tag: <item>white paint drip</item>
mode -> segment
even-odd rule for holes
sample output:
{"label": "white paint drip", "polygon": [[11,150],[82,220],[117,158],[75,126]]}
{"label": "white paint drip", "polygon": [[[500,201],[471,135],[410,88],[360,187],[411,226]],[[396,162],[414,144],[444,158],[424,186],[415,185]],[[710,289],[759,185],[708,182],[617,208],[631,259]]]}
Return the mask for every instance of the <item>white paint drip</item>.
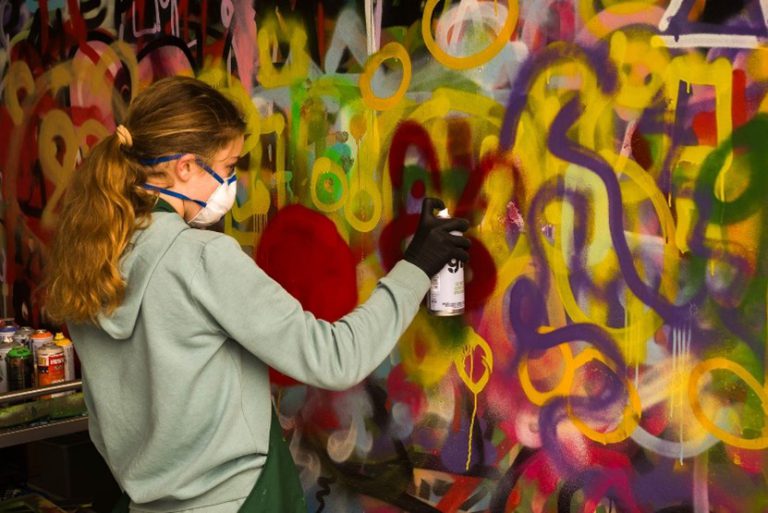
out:
{"label": "white paint drip", "polygon": [[366,48],[368,56],[375,54],[375,39],[374,28],[373,5],[374,0],[365,0],[365,20],[366,42]]}
{"label": "white paint drip", "polygon": [[694,461],[693,476],[693,507],[694,513],[710,513],[710,507],[708,493],[708,452],[703,452],[695,457]]}
{"label": "white paint drip", "polygon": [[679,348],[679,335],[677,327],[673,325],[672,330],[672,380],[671,382],[673,389],[670,394],[669,401],[670,401],[669,414],[670,420],[673,420],[675,411],[674,391],[675,381],[677,376],[677,372]]}

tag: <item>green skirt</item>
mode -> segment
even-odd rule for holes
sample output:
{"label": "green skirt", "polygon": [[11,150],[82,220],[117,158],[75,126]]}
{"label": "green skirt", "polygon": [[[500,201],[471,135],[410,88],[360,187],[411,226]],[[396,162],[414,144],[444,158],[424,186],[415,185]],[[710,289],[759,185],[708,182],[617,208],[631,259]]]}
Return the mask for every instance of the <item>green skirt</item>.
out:
{"label": "green skirt", "polygon": [[[267,459],[258,479],[239,511],[243,513],[307,513],[307,508],[302,487],[299,480],[298,472],[294,463],[274,409],[272,409],[272,418]],[[113,508],[112,513],[129,513],[130,498],[124,493]]]}

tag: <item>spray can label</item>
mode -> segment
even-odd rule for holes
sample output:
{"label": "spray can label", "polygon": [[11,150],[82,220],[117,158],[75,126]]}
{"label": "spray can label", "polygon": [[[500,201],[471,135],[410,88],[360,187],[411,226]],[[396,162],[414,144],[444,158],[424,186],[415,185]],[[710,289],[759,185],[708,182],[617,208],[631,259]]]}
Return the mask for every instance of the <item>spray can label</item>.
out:
{"label": "spray can label", "polygon": [[51,343],[45,345],[39,349],[37,354],[38,386],[46,386],[65,381],[65,356],[62,348]]}
{"label": "spray can label", "polygon": [[33,387],[33,374],[34,370],[32,353],[26,346],[15,345],[8,353],[6,357],[6,361],[8,369],[9,387],[9,391],[14,391],[21,390]]}
{"label": "spray can label", "polygon": [[[452,316],[464,314],[465,302],[464,279],[464,263],[455,259],[448,263],[431,279],[431,285],[428,295],[427,308],[430,313],[437,316]],[[449,218],[447,210],[441,210],[436,217]],[[461,232],[456,231],[451,234],[461,236]]]}
{"label": "spray can label", "polygon": [[[52,343],[48,343],[39,349],[36,357],[37,365],[36,371],[37,375],[37,387],[44,387],[65,381],[65,359],[64,350],[60,347]],[[63,395],[63,393],[58,393],[40,396],[42,399],[46,399]]]}

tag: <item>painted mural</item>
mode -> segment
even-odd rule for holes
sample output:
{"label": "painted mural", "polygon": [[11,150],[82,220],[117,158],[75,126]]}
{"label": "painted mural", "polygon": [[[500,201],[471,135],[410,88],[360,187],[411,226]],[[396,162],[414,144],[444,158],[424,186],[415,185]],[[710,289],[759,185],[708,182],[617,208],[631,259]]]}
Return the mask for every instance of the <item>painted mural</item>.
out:
{"label": "painted mural", "polygon": [[357,305],[400,257],[425,194],[441,196],[454,214],[471,219],[473,244],[467,274],[467,312],[462,317],[436,318],[422,311],[390,357],[366,382],[341,394],[308,388],[275,373],[275,395],[312,513],[489,512],[758,513],[768,511],[767,455],[768,179],[768,153],[768,2],[755,0],[305,0],[119,0],[0,0],[0,150],[3,313],[31,326],[46,323],[36,287],[60,200],[83,154],[120,122],[129,101],[147,84],[172,73],[196,76],[223,89],[248,113],[249,133],[239,169],[238,201],[222,228],[318,316],[333,320]]}

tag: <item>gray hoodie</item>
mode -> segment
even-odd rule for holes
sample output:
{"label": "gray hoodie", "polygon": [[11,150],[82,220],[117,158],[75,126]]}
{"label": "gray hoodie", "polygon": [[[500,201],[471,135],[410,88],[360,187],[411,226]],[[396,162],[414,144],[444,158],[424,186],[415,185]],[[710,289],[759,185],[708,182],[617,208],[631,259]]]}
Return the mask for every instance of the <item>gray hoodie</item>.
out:
{"label": "gray hoodie", "polygon": [[336,390],[348,388],[360,382],[386,358],[416,313],[430,283],[425,273],[403,260],[380,282],[368,300],[334,324],[316,319],[254,263],[231,236],[190,228],[175,213],[155,213],[149,227],[138,232],[120,267],[129,287],[122,305],[110,316],[101,316],[98,325],[71,323],[68,327],[81,361],[91,437],[121,486],[132,499],[132,509],[161,512],[211,506],[247,497],[266,459],[270,421],[270,390],[267,365],[309,385]]}

